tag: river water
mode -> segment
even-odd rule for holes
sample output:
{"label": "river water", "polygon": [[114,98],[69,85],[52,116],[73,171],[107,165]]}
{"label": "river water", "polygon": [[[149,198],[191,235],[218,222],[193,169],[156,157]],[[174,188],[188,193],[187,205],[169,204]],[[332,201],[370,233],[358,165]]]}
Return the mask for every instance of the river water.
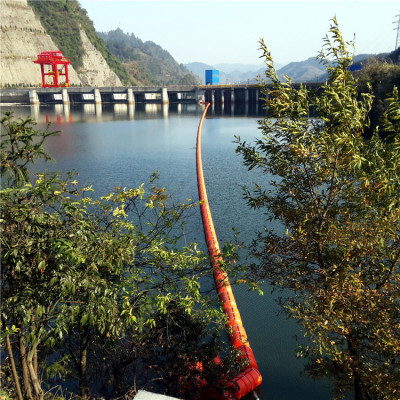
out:
{"label": "river water", "polygon": [[[56,164],[45,164],[49,171],[69,171],[73,169],[79,172],[78,182],[81,186],[92,184],[98,196],[109,193],[117,186],[134,188],[147,180],[154,171],[159,171],[160,178],[156,185],[165,187],[176,202],[189,198],[198,200],[195,158],[196,134],[203,107],[195,105],[168,106],[152,105],[131,107],[120,105],[98,108],[88,105],[64,109],[62,105],[37,107],[21,106],[12,108],[16,116],[24,117],[31,115],[37,120],[39,129],[45,127],[47,122],[51,122],[51,130],[62,130],[59,136],[49,138],[46,144],[47,150],[56,160]],[[267,184],[266,178],[258,173],[247,171],[236,154],[234,140],[235,135],[251,143],[260,133],[257,122],[260,116],[245,114],[246,110],[236,110],[227,115],[218,110],[210,109],[203,126],[202,141],[202,153],[204,173],[211,210],[220,244],[233,239],[233,226],[239,231],[241,240],[248,243],[263,226],[264,218],[262,211],[250,210],[243,199],[241,187],[245,184],[250,186],[255,181]],[[278,314],[279,309],[276,303],[276,295],[265,285],[263,297],[242,287],[235,287],[234,291],[240,312],[263,379],[262,387],[256,392],[261,400],[323,400],[331,398],[331,390],[327,383],[307,377],[303,370],[305,361],[296,359],[297,340],[302,337],[301,331],[295,323]],[[188,224],[187,241],[197,241],[203,250],[207,251],[204,241],[201,219],[200,213],[194,215]],[[11,107],[2,106],[2,111]]]}

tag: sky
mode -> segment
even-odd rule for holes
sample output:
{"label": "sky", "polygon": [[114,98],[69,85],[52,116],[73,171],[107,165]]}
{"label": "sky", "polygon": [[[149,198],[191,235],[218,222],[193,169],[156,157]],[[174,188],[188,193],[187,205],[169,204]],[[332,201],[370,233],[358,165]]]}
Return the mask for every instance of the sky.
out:
{"label": "sky", "polygon": [[340,1],[318,0],[147,0],[79,0],[82,7],[86,9],[97,31],[108,31],[120,28],[126,33],[132,33],[144,41],[153,41],[169,52],[178,63],[202,62],[211,65],[223,63],[236,63],[258,65],[262,63],[258,39],[263,38],[277,65],[284,65],[293,61],[302,61],[317,55],[323,44],[323,38],[328,32],[332,18],[336,15],[341,30],[345,40],[355,40],[356,54],[374,54],[393,51],[396,45],[397,29],[400,11],[400,0],[346,0]]}

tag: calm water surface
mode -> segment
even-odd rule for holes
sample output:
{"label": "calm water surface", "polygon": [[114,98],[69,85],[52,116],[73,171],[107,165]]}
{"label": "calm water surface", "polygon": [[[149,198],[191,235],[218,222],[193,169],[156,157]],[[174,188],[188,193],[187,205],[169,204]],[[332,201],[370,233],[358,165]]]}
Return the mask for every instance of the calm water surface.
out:
{"label": "calm water surface", "polygon": [[[44,127],[47,121],[52,122],[51,129],[63,131],[58,137],[50,138],[46,144],[47,149],[57,162],[45,166],[52,171],[69,171],[73,169],[79,172],[78,182],[82,185],[92,184],[98,195],[108,193],[116,186],[135,187],[146,181],[156,169],[160,174],[159,186],[166,186],[174,200],[197,199],[195,152],[197,128],[203,108],[195,106],[162,108],[154,105],[146,108],[121,106],[98,110],[89,105],[84,108],[65,110],[60,106],[34,108],[26,107],[14,107],[15,114],[21,116],[34,115],[40,127]],[[217,235],[221,244],[233,238],[232,227],[236,227],[243,241],[248,242],[263,225],[263,212],[250,210],[241,196],[241,185],[251,185],[253,181],[266,182],[266,178],[256,173],[249,173],[235,153],[234,135],[238,135],[249,143],[259,134],[257,117],[241,115],[220,115],[210,110],[203,127],[202,142],[202,157],[208,195]],[[289,321],[282,315],[277,315],[276,295],[271,293],[268,287],[264,287],[264,297],[249,291],[244,287],[239,287],[235,289],[236,299],[263,378],[263,384],[257,395],[263,400],[329,400],[331,392],[325,383],[308,378],[303,372],[304,362],[296,359],[296,336],[301,337],[301,332],[293,321]],[[197,241],[202,249],[206,251],[199,212],[188,224],[187,241]]]}

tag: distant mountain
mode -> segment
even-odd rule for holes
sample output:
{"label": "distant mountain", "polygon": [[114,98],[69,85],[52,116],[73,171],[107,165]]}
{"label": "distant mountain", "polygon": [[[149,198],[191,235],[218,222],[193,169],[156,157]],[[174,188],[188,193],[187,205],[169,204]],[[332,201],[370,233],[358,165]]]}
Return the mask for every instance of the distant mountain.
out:
{"label": "distant mountain", "polygon": [[[315,57],[311,57],[306,60],[299,62],[294,62],[290,63],[276,71],[280,80],[284,80],[285,75],[291,78],[293,82],[323,82],[327,79],[327,74],[325,66]],[[363,54],[354,56],[354,64],[361,62],[361,61],[373,56],[369,54]],[[260,75],[263,74],[263,71],[259,71]]]}
{"label": "distant mountain", "polygon": [[390,60],[395,63],[399,64],[400,62],[400,47],[398,48],[389,54],[387,55],[387,59]]}
{"label": "distant mountain", "polygon": [[250,71],[256,71],[262,68],[263,64],[261,63],[257,65],[251,64],[229,63],[220,63],[215,65],[215,68],[219,70],[224,71],[224,73],[229,74],[247,73]]}
{"label": "distant mountain", "polygon": [[178,64],[168,51],[164,50],[162,47],[151,41],[144,42],[132,33],[124,33],[120,28],[107,32],[98,32],[98,35],[104,40],[109,51],[120,60],[125,68],[128,72],[133,82],[137,85],[160,85],[183,84],[199,84],[198,78],[193,74],[182,64]]}
{"label": "distant mountain", "polygon": [[241,83],[252,83],[260,68],[260,65],[238,64],[227,64],[229,63],[221,64],[211,65],[199,62],[192,62],[185,65],[188,70],[197,75],[203,84],[205,83],[205,70],[210,69],[215,69],[220,71],[220,84]]}
{"label": "distant mountain", "polygon": [[[220,72],[220,84],[237,83],[258,83],[257,76],[264,76],[265,68],[262,64],[258,65],[238,64],[222,64],[210,65],[197,62],[186,64],[186,67],[200,78],[203,84],[205,79],[205,69],[218,69]],[[277,70],[280,79],[283,79],[285,74],[291,77],[293,81],[313,81],[325,73],[325,68],[321,66],[316,58],[310,58],[301,62],[293,62]]]}
{"label": "distant mountain", "polygon": [[[354,57],[354,61],[353,65],[357,66],[357,65],[361,66],[365,64],[365,61],[368,61],[368,59],[373,59],[381,61],[396,62],[400,61],[399,60],[399,55],[400,49],[396,50],[391,53],[382,53],[373,55],[369,54],[365,54],[359,55]],[[397,61],[396,58],[396,53],[397,55]]]}
{"label": "distant mountain", "polygon": [[[353,63],[352,67],[354,67],[358,65],[362,66],[363,63],[367,60],[371,58],[374,58],[385,59],[387,55],[387,53],[383,53],[379,54],[359,54],[353,57]],[[323,74],[319,75],[317,81],[320,82],[325,82],[328,77],[328,73],[324,70]],[[305,81],[306,80],[302,81],[305,82]]]}
{"label": "distant mountain", "polygon": [[304,82],[317,81],[319,77],[325,73],[325,67],[319,63],[319,61],[315,57],[311,57],[306,60],[299,62],[292,62],[277,71],[278,76],[282,81],[286,75],[296,82]]}
{"label": "distant mountain", "polygon": [[[205,80],[205,70],[210,69],[216,69],[220,71],[220,84],[237,83],[258,83],[257,76],[264,77],[265,66],[261,65],[238,64],[230,64],[226,63],[211,65],[199,62],[192,62],[185,65],[189,71],[198,76],[203,84]],[[280,68],[279,65],[275,65],[279,79],[283,81],[285,75],[291,78],[293,82],[322,82],[326,80],[327,74],[325,68],[316,57],[311,57],[303,61],[297,62],[292,62]],[[376,57],[385,58],[387,54],[376,55],[366,54],[362,54],[354,56],[354,64],[358,64],[362,61],[371,57]],[[400,59],[400,52],[394,56]]]}
{"label": "distant mountain", "polygon": [[[185,64],[185,67],[191,72],[197,76],[203,85],[205,82],[205,70],[216,69],[214,66],[207,64],[199,62],[193,62],[191,63]],[[221,75],[220,76],[220,81],[221,79]],[[221,70],[220,73],[221,74]]]}

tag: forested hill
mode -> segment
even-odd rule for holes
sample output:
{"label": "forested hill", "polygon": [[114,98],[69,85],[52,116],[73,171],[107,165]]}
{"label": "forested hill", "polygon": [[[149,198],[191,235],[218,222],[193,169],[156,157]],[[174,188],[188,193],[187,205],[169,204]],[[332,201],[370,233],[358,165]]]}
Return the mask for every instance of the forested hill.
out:
{"label": "forested hill", "polygon": [[199,79],[184,66],[182,64],[178,64],[168,51],[164,50],[162,47],[151,41],[144,42],[132,33],[124,33],[120,28],[107,32],[98,32],[98,34],[105,42],[109,51],[119,59],[136,85],[159,85],[182,84],[194,84],[199,83]]}
{"label": "forested hill", "polygon": [[110,68],[119,78],[123,84],[131,84],[131,79],[119,60],[110,53],[102,39],[97,34],[92,22],[89,18],[85,9],[82,8],[77,0],[52,1],[28,0],[28,3],[39,18],[41,23],[47,32],[64,55],[71,58],[71,63],[78,72],[81,69],[85,61],[85,44],[82,39],[81,30],[85,32],[87,38],[98,52],[100,53]]}
{"label": "forested hill", "polygon": [[[180,84],[192,84],[199,83],[198,78],[187,70],[183,65],[179,65],[169,53],[153,42],[144,42],[133,34],[126,34],[119,29],[105,33],[97,32],[85,9],[81,7],[77,0],[44,1],[40,0],[28,0],[29,5],[40,19],[41,23],[58,48],[66,56],[71,58],[72,65],[81,77],[83,71],[91,68],[85,68],[86,58],[91,54],[82,38],[82,31],[86,32],[83,39],[90,42],[101,55],[110,68],[119,78],[123,85],[157,85]],[[85,84],[90,84],[90,80],[86,80]],[[101,71],[97,71],[97,75],[101,75]],[[96,83],[100,86],[104,85]]]}

